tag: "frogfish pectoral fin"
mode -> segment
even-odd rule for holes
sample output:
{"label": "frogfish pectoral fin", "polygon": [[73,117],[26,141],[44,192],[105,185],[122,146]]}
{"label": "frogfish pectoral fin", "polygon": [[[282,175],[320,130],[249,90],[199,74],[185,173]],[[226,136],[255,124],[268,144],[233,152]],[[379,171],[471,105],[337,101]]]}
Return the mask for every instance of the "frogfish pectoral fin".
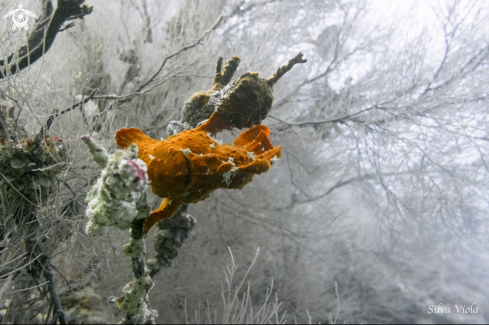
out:
{"label": "frogfish pectoral fin", "polygon": [[146,235],[149,231],[158,221],[166,219],[171,218],[177,210],[181,207],[182,203],[180,202],[171,202],[168,198],[164,198],[160,206],[156,210],[152,211],[148,217],[144,220],[143,227],[144,235]]}

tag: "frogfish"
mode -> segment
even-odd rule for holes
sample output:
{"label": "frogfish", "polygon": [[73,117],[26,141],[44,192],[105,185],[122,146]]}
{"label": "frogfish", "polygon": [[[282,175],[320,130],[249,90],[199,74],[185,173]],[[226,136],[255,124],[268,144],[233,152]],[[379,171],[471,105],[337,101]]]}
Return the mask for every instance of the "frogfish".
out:
{"label": "frogfish", "polygon": [[208,120],[197,128],[181,132],[171,136],[164,140],[157,140],[150,137],[137,128],[123,128],[116,133],[115,139],[118,146],[124,149],[134,143],[139,147],[138,158],[146,163],[152,192],[163,199],[161,205],[144,220],[144,234],[148,233],[152,226],[161,220],[169,218],[185,203],[196,203],[209,197],[212,191],[220,188],[241,189],[248,183],[252,181],[253,175],[267,172],[275,160],[281,157],[280,146],[274,147],[269,138],[270,131],[265,125],[256,125],[244,131],[236,138],[232,144],[221,144],[210,136],[222,128],[223,119],[218,112],[214,112]]}

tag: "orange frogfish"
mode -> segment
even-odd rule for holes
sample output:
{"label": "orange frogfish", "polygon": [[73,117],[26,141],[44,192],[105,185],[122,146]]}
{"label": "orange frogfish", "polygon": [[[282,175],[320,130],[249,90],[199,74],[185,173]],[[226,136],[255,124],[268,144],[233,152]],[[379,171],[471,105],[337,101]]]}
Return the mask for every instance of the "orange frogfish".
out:
{"label": "orange frogfish", "polygon": [[117,132],[115,137],[117,145],[124,149],[134,142],[139,148],[138,158],[144,161],[147,165],[150,183],[153,193],[164,199],[159,208],[152,212],[144,221],[144,234],[148,233],[152,226],[160,220],[172,217],[181,205],[185,203],[195,203],[205,199],[210,196],[211,192],[219,188],[241,189],[248,183],[252,181],[253,175],[267,172],[275,159],[281,157],[280,145],[275,148],[268,138],[270,131],[266,126],[262,125],[253,126],[245,131],[231,144],[222,144],[213,139],[210,135],[221,129],[222,117],[215,111],[208,121],[196,128],[173,135],[162,141],[150,138],[137,128],[122,129]]}

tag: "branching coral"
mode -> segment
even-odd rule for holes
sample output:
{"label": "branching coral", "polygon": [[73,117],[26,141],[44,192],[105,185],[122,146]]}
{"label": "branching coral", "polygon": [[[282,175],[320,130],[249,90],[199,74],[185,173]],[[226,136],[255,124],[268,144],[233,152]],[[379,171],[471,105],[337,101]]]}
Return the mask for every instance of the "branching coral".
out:
{"label": "branching coral", "polygon": [[155,258],[147,262],[150,269],[150,275],[153,276],[163,267],[167,267],[171,266],[172,262],[178,255],[178,249],[182,246],[188,235],[196,224],[196,220],[191,216],[187,214],[187,210],[188,204],[184,204],[175,214],[172,218],[163,220],[157,223],[158,229],[154,237],[154,244]]}
{"label": "branching coral", "polygon": [[[84,4],[85,0],[58,0],[56,10],[52,14],[53,8],[51,1],[46,1],[45,12],[39,23],[29,37],[27,44],[22,46],[13,53],[9,54],[5,60],[0,60],[0,79],[13,75],[28,67],[38,60],[51,48],[58,33],[61,31],[64,24],[69,21],[77,19],[82,19],[87,15],[91,14],[93,10],[93,6],[88,6]],[[73,26],[73,22],[65,25],[65,29]]]}
{"label": "branching coral", "polygon": [[154,323],[154,319],[157,315],[156,311],[148,307],[148,294],[153,286],[149,272],[144,261],[146,250],[143,235],[143,220],[148,216],[149,212],[146,202],[145,192],[148,182],[146,163],[137,158],[139,148],[135,145],[128,146],[128,150],[118,150],[110,157],[102,146],[88,136],[81,138],[88,146],[93,158],[100,166],[105,167],[96,185],[92,186],[86,198],[88,204],[86,215],[89,220],[86,229],[87,234],[91,236],[105,234],[109,225],[122,229],[131,228],[131,239],[129,243],[123,246],[123,252],[131,258],[134,276],[133,280],[124,287],[122,296],[114,300],[124,313],[122,323],[139,324]]}
{"label": "branching coral", "polygon": [[123,295],[115,299],[111,298],[124,313],[124,317],[121,323],[126,324],[155,324],[155,319],[158,315],[157,311],[149,307],[148,293],[152,289],[154,285],[151,279],[150,272],[146,267],[144,261],[146,252],[142,228],[142,219],[135,219],[131,225],[131,239],[130,243],[123,246],[123,251],[130,257],[134,276],[133,280],[122,289]]}
{"label": "branching coral", "polygon": [[89,136],[82,136],[81,139],[88,147],[94,161],[99,164],[102,168],[105,168],[107,164],[108,158],[108,153],[106,149]]}

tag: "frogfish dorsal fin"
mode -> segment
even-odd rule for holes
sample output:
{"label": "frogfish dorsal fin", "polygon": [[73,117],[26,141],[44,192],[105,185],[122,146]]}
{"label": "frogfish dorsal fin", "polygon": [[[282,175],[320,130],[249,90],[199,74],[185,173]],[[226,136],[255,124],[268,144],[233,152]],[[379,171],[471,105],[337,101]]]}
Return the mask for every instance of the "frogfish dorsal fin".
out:
{"label": "frogfish dorsal fin", "polygon": [[275,149],[274,148],[268,137],[270,130],[266,126],[262,125],[257,125],[243,132],[233,143],[234,145],[243,147],[247,150],[252,152],[258,155],[268,151]]}

